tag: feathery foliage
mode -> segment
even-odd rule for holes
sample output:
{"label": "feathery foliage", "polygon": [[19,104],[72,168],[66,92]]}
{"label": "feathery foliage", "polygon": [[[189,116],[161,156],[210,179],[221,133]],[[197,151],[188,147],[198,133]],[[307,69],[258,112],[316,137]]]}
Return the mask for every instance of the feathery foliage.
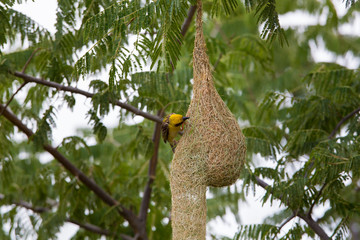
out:
{"label": "feathery foliage", "polygon": [[[55,239],[61,227],[69,221],[81,226],[72,239],[98,239],[100,234],[109,239],[138,236],[144,239],[169,239],[171,235],[170,212],[169,166],[172,155],[170,146],[160,143],[157,147],[154,121],[159,110],[185,114],[192,97],[192,56],[195,28],[192,23],[187,30],[182,24],[189,20],[188,11],[197,1],[169,0],[149,1],[111,0],[57,1],[55,31],[49,30],[16,8],[17,4],[26,4],[27,1],[4,0],[0,5],[0,239],[30,238]],[[339,14],[334,1],[219,0],[204,2],[204,34],[217,90],[240,124],[246,137],[248,151],[246,167],[238,184],[222,189],[210,188],[208,196],[208,222],[233,216],[239,227],[224,237],[215,229],[209,228],[209,238],[222,239],[287,239],[316,238],[348,239],[352,234],[351,225],[360,221],[359,203],[360,155],[360,111],[359,36],[354,32],[345,32],[343,27],[355,22],[360,10],[358,1],[347,0],[342,3],[345,13]],[[117,206],[108,206],[96,192],[83,182],[83,177],[66,170],[59,162],[58,155],[44,154],[43,145],[51,145],[78,170],[116,201]],[[249,226],[241,214],[247,200],[259,204],[259,209],[270,205],[277,212]],[[322,16],[326,20],[308,25],[293,25],[281,22],[281,15],[302,12],[312,16]],[[24,139],[23,134],[2,107],[8,103],[7,109],[35,134],[29,139]],[[323,46],[335,57],[325,62],[315,62],[314,46]],[[82,122],[82,128],[68,136],[62,128],[65,117],[68,124]],[[129,217],[119,214],[118,209],[127,210],[135,216]],[[37,78],[35,82],[25,77],[15,77],[20,72],[28,76]],[[97,227],[95,232],[88,231],[86,224]],[[350,67],[340,61],[349,58]],[[145,223],[139,226],[133,226],[137,222]],[[145,118],[134,118],[137,114]],[[64,109],[72,110],[65,114]],[[154,160],[157,166],[154,172]]]}

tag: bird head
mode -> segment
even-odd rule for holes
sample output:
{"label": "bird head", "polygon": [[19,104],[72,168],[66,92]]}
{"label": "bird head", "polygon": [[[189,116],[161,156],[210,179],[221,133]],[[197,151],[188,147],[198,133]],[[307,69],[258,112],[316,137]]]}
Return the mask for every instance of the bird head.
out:
{"label": "bird head", "polygon": [[173,126],[178,127],[182,125],[188,118],[189,120],[189,117],[183,117],[182,115],[178,114],[171,114],[169,118],[169,124]]}

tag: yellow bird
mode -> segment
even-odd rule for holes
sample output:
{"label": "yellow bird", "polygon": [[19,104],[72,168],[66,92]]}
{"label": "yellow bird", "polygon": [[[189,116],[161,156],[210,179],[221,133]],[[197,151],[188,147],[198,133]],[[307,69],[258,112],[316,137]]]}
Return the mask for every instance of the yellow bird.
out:
{"label": "yellow bird", "polygon": [[168,140],[172,148],[173,152],[175,152],[176,145],[177,143],[175,140],[175,138],[181,129],[181,125],[190,117],[183,117],[182,115],[173,113],[168,115],[164,118],[162,125],[162,134],[165,144]]}

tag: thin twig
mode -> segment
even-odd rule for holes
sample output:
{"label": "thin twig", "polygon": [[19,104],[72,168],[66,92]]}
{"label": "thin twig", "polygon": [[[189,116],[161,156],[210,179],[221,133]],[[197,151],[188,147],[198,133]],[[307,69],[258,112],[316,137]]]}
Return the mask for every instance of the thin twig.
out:
{"label": "thin twig", "polygon": [[[28,82],[26,81],[24,81],[17,90],[10,98],[7,102],[4,109],[0,112],[0,116],[1,116],[4,110],[5,109],[7,108],[15,96]],[[36,53],[36,52],[40,50],[40,48],[38,48],[34,50],[28,59],[24,66],[22,70],[22,73],[24,73],[32,59]]]}
{"label": "thin twig", "polygon": [[307,214],[310,216],[311,216],[313,209],[316,204],[320,198],[323,191],[327,184],[327,182],[325,182],[320,189],[318,193],[310,207]]}
{"label": "thin twig", "polygon": [[342,124],[354,115],[359,112],[360,112],[360,107],[359,107],[353,111],[340,120],[339,122],[331,133],[328,138],[331,139],[335,136],[336,132],[338,131]]}
{"label": "thin twig", "polygon": [[279,231],[289,222],[295,217],[296,217],[296,215],[294,212],[290,217],[285,220],[279,227]]}
{"label": "thin twig", "polygon": [[1,116],[6,108],[8,107],[11,102],[14,98],[17,93],[29,82],[25,81],[24,81],[17,90],[10,98],[7,102],[4,108],[1,110],[0,115]]}
{"label": "thin twig", "polygon": [[22,73],[24,73],[28,66],[34,56],[35,56],[36,52],[37,52],[42,48],[38,48],[34,50],[31,55],[28,59],[24,66],[22,70]]}

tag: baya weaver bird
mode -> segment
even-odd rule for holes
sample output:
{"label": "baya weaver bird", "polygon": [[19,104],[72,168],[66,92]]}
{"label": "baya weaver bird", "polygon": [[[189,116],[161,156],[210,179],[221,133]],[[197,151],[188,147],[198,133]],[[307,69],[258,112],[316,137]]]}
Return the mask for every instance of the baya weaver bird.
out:
{"label": "baya weaver bird", "polygon": [[182,124],[190,117],[183,117],[182,115],[173,113],[168,115],[164,118],[164,119],[162,123],[162,135],[165,143],[168,141],[170,144],[173,152],[175,152],[176,145],[177,143],[175,140],[175,138],[181,129]]}

